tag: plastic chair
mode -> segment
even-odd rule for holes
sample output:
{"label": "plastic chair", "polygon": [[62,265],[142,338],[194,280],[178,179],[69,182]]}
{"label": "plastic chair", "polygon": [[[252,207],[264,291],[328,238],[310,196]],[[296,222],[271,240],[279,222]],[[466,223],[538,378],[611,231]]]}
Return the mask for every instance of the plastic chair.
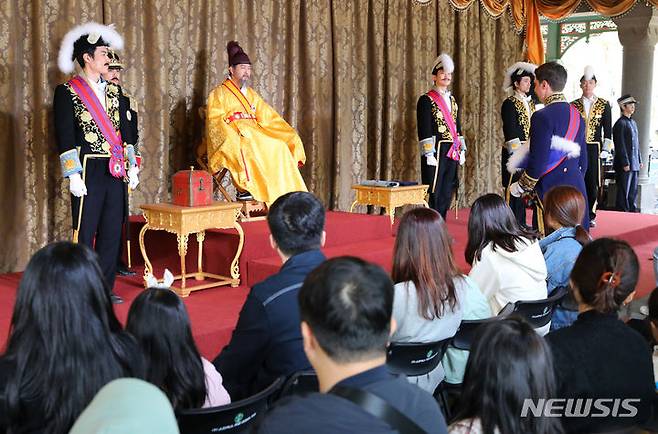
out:
{"label": "plastic chair", "polygon": [[312,370],[305,371],[300,371],[293,374],[286,380],[281,388],[281,392],[279,395],[278,399],[288,396],[295,395],[303,396],[315,392],[319,392],[319,384],[317,374]]}
{"label": "plastic chair", "polygon": [[178,411],[176,415],[181,433],[190,434],[231,433],[241,433],[246,432],[257,422],[261,419],[269,407],[269,400],[280,388],[284,379],[280,377],[264,390],[248,398],[223,406],[208,408]]}
{"label": "plastic chair", "polygon": [[387,358],[386,365],[391,372],[408,376],[418,376],[427,374],[436,368],[443,357],[452,339],[452,337],[444,340],[428,343],[400,342],[394,342],[390,344],[387,350]]}
{"label": "plastic chair", "polygon": [[[555,306],[559,304],[569,291],[564,286],[557,289],[553,295],[546,299],[533,301],[518,301],[513,304],[510,314],[521,316],[529,322],[533,328],[537,329],[545,326],[550,322]],[[500,312],[502,313],[509,309],[509,304]]]}

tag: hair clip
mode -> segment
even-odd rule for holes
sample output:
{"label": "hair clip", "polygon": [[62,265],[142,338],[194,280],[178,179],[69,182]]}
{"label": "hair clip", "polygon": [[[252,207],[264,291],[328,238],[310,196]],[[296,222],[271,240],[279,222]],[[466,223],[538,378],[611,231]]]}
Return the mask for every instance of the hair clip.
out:
{"label": "hair clip", "polygon": [[605,284],[607,284],[615,288],[620,284],[620,277],[619,273],[615,272],[604,272],[601,277],[601,281]]}

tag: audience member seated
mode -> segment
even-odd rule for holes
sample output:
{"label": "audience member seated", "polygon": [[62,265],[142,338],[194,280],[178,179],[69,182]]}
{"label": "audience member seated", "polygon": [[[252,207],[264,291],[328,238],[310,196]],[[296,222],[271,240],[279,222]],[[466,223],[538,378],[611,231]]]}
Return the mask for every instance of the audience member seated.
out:
{"label": "audience member seated", "polygon": [[293,397],[280,401],[263,421],[258,433],[382,433],[409,432],[389,424],[354,401],[355,394],[369,402],[377,401],[379,409],[386,408],[410,424],[417,424],[419,430],[431,433],[446,433],[446,426],[438,405],[431,395],[400,377],[392,375],[386,368],[386,346],[396,321],[391,317],[394,295],[393,284],[385,272],[377,266],[369,264],[358,258],[344,257],[328,260],[309,275],[299,293],[304,349],[318,376],[320,392],[301,397]]}
{"label": "audience member seated", "polygon": [[476,283],[489,302],[493,313],[497,314],[506,305],[520,300],[527,301],[547,299],[546,278],[547,274],[545,262],[535,233],[519,226],[510,208],[500,196],[495,194],[486,194],[477,199],[472,205],[468,223],[468,240],[465,252],[466,261],[473,266],[469,275]]}
{"label": "audience member seated", "polygon": [[550,350],[546,342],[525,320],[513,316],[508,318],[486,324],[477,332],[466,368],[462,394],[456,420],[449,428],[450,434],[529,434],[558,434],[563,433],[559,418],[533,417],[520,417],[526,399],[549,399],[555,397],[556,387],[552,360]]}
{"label": "audience member seated", "polygon": [[[630,427],[644,422],[649,416],[651,406],[655,397],[655,388],[651,354],[644,339],[618,319],[618,309],[632,299],[638,278],[638,259],[629,245],[623,241],[602,238],[591,242],[583,248],[571,272],[572,289],[580,311],[576,321],[570,326],[552,332],[546,337],[553,351],[555,371],[558,382],[558,397],[563,398],[575,398],[586,400],[605,399],[604,408],[587,417],[574,417],[562,418],[565,430],[572,433],[611,431]],[[626,398],[633,401],[623,403]]]}
{"label": "audience member seated", "polygon": [[189,317],[182,301],[172,290],[160,288],[149,288],[138,295],[131,305],[127,319],[126,330],[133,335],[144,352],[146,364],[146,379],[161,389],[167,395],[175,411],[205,407],[214,407],[230,403],[230,397],[222,385],[222,377],[208,360],[201,357],[193,339]]}
{"label": "audience member seated", "polygon": [[658,344],[658,288],[655,288],[649,297],[648,302],[648,316],[643,319],[632,319],[627,322],[627,325],[634,329],[642,335],[648,344],[650,350],[653,352],[654,346]]}
{"label": "audience member seated", "polygon": [[124,378],[115,380],[109,383],[100,390],[75,423],[69,434],[178,434],[179,430],[172,407],[166,396],[156,387],[142,380]]}
{"label": "audience member seated", "polygon": [[224,379],[224,385],[234,401],[253,395],[268,386],[279,376],[287,376],[297,371],[311,369],[304,352],[299,325],[300,321],[297,295],[307,274],[326,259],[320,249],[325,240],[325,211],[319,200],[309,192],[292,192],[279,197],[270,207],[267,220],[271,232],[270,241],[272,247],[281,258],[283,265],[278,273],[255,285],[250,291],[240,313],[236,327],[229,343],[214,360],[214,364]]}
{"label": "audience member seated", "polygon": [[108,290],[94,252],[82,244],[59,242],[43,247],[30,260],[20,282],[14,307],[6,351],[0,358],[0,432],[67,434],[75,420],[103,386],[114,379],[129,376],[142,377],[144,368],[139,349],[133,338],[123,330],[114,313]]}
{"label": "audience member seated", "polygon": [[[545,226],[551,233],[539,242],[540,247],[545,259],[547,271],[547,288],[549,297],[556,288],[569,288],[569,276],[574,263],[583,246],[591,241],[591,237],[581,224],[586,210],[586,202],[579,190],[571,186],[565,185],[555,187],[548,191],[544,198],[544,220]],[[578,314],[577,305],[571,291],[555,309],[551,321],[551,331],[570,325],[574,322]]]}
{"label": "audience member seated", "polygon": [[[394,342],[433,342],[453,337],[467,310],[478,319],[491,316],[487,302],[472,280],[462,274],[455,264],[452,254],[450,239],[446,226],[439,213],[429,208],[416,208],[407,212],[401,219],[395,243],[392,276],[395,283],[394,290],[393,317],[398,325],[390,340]],[[444,368],[439,364],[436,369],[424,376],[408,377],[409,381],[432,393],[444,377]],[[467,360],[467,356],[451,360],[453,371],[461,368],[462,372]]]}

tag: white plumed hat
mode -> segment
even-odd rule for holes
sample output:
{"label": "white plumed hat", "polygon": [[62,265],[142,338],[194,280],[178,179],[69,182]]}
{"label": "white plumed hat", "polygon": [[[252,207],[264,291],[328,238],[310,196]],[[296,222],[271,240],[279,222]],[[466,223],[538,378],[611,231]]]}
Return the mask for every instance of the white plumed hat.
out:
{"label": "white plumed hat", "polygon": [[443,53],[438,56],[433,64],[432,74],[436,74],[439,69],[443,69],[444,72],[449,73],[454,72],[454,63],[451,57],[447,53]]}
{"label": "white plumed hat", "polygon": [[123,49],[124,43],[123,39],[114,28],[113,25],[105,25],[94,22],[88,22],[75,27],[66,34],[63,39],[60,48],[58,58],[58,68],[64,73],[68,74],[74,72],[74,60],[76,55],[88,48],[99,46],[107,46],[112,49],[119,50]]}

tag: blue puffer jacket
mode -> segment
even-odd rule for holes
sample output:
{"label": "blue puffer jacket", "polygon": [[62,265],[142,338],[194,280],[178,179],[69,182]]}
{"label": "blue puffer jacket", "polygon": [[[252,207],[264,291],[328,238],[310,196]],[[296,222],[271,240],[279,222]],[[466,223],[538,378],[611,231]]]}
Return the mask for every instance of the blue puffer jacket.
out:
{"label": "blue puffer jacket", "polygon": [[582,245],[575,239],[576,231],[575,227],[562,227],[539,241],[540,247],[545,259],[547,270],[547,289],[549,295],[556,288],[562,286],[567,286],[569,283],[569,277],[576,259],[582,249]]}

